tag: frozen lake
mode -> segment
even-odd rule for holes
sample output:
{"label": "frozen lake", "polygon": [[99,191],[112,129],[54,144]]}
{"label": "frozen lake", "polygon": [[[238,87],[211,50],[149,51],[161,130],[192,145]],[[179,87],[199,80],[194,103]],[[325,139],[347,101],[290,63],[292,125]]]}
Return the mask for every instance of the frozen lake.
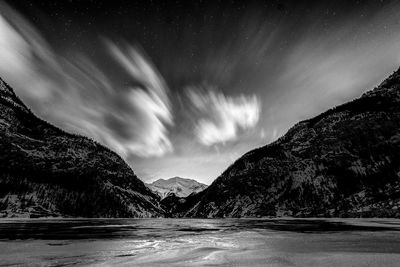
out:
{"label": "frozen lake", "polygon": [[384,219],[221,219],[47,219],[16,220],[2,219],[0,223],[0,265],[38,265],[43,266],[52,265],[112,265],[141,266],[196,266],[211,265],[234,266],[335,266],[339,265],[352,266],[398,266],[400,259],[400,220]]}

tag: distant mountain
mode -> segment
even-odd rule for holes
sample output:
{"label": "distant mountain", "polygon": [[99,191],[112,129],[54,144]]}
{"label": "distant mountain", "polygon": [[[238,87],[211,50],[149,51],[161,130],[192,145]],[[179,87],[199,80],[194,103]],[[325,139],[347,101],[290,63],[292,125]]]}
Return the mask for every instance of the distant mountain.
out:
{"label": "distant mountain", "polygon": [[197,193],[207,188],[207,185],[200,183],[195,180],[191,179],[176,177],[168,179],[159,179],[150,184],[146,184],[153,192],[157,194],[163,199],[169,195],[173,194],[177,197],[186,197],[193,193]]}
{"label": "distant mountain", "polygon": [[277,141],[263,147],[251,151],[242,156],[208,187],[199,200],[187,210],[186,216],[199,217],[228,217],[289,215],[294,216],[357,216],[400,217],[400,69],[385,80],[381,85],[357,99],[329,110],[311,119],[299,122]]}
{"label": "distant mountain", "polygon": [[158,197],[151,192],[135,175],[128,165],[115,153],[101,145],[87,138],[67,133],[56,127],[36,117],[15,94],[11,88],[0,79],[0,217],[25,216],[37,217],[44,216],[115,217],[148,217],[161,216],[165,212],[159,207]]}

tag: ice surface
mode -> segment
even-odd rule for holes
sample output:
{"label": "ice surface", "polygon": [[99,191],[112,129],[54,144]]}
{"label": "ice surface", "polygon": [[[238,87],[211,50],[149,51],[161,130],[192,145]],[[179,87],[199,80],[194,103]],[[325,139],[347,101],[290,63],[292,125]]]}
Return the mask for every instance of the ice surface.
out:
{"label": "ice surface", "polygon": [[206,265],[239,266],[372,266],[397,266],[400,261],[400,220],[372,219],[368,220],[354,219],[331,219],[327,220],[315,219],[298,220],[292,219],[121,219],[82,219],[22,220],[0,220],[0,260],[3,265],[97,265],[156,266],[202,266]]}

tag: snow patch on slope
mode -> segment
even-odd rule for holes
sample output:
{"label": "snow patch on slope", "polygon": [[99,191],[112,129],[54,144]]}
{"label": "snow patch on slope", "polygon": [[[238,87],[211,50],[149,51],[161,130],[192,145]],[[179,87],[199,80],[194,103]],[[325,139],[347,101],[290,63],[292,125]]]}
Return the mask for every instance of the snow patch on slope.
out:
{"label": "snow patch on slope", "polygon": [[193,193],[197,193],[204,190],[208,186],[204,184],[192,179],[182,178],[178,177],[174,177],[166,180],[164,179],[159,179],[150,184],[146,184],[152,191],[161,197],[161,200],[171,194],[174,194],[179,197],[186,197]]}

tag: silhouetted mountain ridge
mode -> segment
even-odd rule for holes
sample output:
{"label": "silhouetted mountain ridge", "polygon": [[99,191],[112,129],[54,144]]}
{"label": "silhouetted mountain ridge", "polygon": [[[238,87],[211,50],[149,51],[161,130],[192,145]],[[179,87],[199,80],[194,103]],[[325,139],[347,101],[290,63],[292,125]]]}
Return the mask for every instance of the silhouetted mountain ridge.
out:
{"label": "silhouetted mountain ridge", "polygon": [[1,153],[0,158],[0,216],[63,216],[96,217],[150,217],[163,215],[163,211],[160,207],[157,197],[139,180],[130,168],[117,154],[88,138],[68,133],[38,118],[29,110],[4,81],[0,80],[0,149]]}
{"label": "silhouetted mountain ridge", "polygon": [[313,118],[298,123],[283,136],[273,143],[246,153],[231,166],[206,189],[201,199],[186,212],[185,216],[205,217],[275,216],[279,215],[300,216],[363,216],[400,217],[400,69],[391,75],[375,89],[364,94],[359,98],[331,109]]}

